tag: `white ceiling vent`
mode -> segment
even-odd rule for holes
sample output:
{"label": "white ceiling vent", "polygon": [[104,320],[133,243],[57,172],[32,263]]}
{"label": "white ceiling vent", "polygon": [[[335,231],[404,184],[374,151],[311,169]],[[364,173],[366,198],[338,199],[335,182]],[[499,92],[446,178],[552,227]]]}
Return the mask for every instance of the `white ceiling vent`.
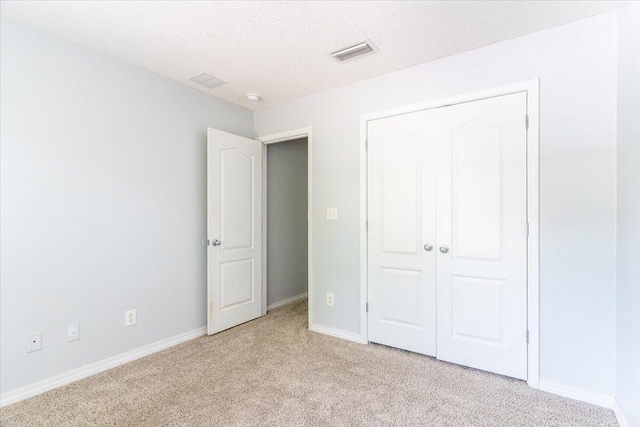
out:
{"label": "white ceiling vent", "polygon": [[189,79],[191,81],[195,83],[206,87],[212,89],[221,86],[227,83],[223,81],[203,72]]}
{"label": "white ceiling vent", "polygon": [[332,56],[340,61],[342,61],[366,54],[374,52],[378,50],[369,40],[367,40],[352,46],[347,47],[331,53]]}

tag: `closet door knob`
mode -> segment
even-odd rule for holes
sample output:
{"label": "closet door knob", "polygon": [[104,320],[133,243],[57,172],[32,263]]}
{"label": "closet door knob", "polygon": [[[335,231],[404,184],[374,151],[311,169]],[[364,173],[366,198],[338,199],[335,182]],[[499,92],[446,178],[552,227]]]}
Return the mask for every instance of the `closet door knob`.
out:
{"label": "closet door knob", "polygon": [[214,239],[212,243],[213,246],[217,246],[221,245],[221,243],[218,239]]}
{"label": "closet door knob", "polygon": [[449,247],[445,245],[441,245],[440,247],[440,251],[443,253],[448,253],[449,251]]}
{"label": "closet door knob", "polygon": [[427,251],[431,251],[433,249],[433,245],[429,243],[428,243],[424,245],[424,250]]}

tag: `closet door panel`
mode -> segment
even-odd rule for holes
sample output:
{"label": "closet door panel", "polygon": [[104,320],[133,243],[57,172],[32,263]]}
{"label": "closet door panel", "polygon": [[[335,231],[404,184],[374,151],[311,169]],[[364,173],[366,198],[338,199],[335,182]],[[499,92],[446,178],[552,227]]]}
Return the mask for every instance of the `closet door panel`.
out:
{"label": "closet door panel", "polygon": [[418,112],[369,122],[368,127],[368,274],[369,278],[368,297],[369,304],[368,323],[370,341],[429,355],[435,355],[436,330],[435,319],[435,257],[433,251],[429,252],[424,249],[424,244],[435,239],[435,156],[430,142],[425,138],[426,112]]}
{"label": "closet door panel", "polygon": [[526,93],[519,93],[443,108],[437,111],[437,130],[433,130],[432,137],[437,140],[438,154],[437,191],[437,273],[438,313],[437,324],[438,358],[460,364],[523,379],[527,376],[527,304],[526,168]]}

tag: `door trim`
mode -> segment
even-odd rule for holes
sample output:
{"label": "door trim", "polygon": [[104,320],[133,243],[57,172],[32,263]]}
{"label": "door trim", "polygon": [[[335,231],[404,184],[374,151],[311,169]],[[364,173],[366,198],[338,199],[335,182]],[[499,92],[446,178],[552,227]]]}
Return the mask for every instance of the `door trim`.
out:
{"label": "door trim", "polygon": [[367,126],[369,121],[425,110],[522,92],[527,92],[527,112],[528,118],[527,141],[527,215],[529,226],[529,234],[527,242],[527,320],[529,335],[527,369],[527,383],[534,388],[540,388],[539,371],[539,78],[527,81],[415,104],[383,111],[360,115],[360,271],[361,293],[360,311],[361,315],[361,335],[364,342],[368,342],[368,317],[366,309],[368,297],[368,263],[367,206],[368,202],[367,159]]}
{"label": "door trim", "polygon": [[303,138],[307,138],[308,182],[308,210],[307,214],[308,230],[307,229],[308,237],[308,274],[307,278],[308,286],[308,324],[312,325],[312,261],[312,182],[312,127],[302,128],[278,133],[254,138],[263,144],[263,176],[262,183],[263,187],[262,234],[263,253],[262,272],[262,290],[263,300],[262,315],[266,315],[267,311],[267,211],[267,145],[299,139]]}

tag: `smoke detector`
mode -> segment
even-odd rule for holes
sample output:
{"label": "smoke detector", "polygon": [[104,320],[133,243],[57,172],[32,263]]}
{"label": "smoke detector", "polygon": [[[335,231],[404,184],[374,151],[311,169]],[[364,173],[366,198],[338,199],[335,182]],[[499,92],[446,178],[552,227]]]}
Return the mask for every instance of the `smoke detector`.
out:
{"label": "smoke detector", "polygon": [[259,101],[261,98],[262,97],[258,94],[254,93],[249,93],[245,96],[247,96],[248,100],[255,102]]}
{"label": "smoke detector", "polygon": [[355,57],[360,56],[378,51],[378,50],[373,44],[370,40],[366,40],[357,44],[332,52],[331,56],[340,61],[344,61]]}
{"label": "smoke detector", "polygon": [[206,87],[210,89],[214,89],[227,83],[210,75],[203,72],[189,79],[191,81],[195,83]]}

